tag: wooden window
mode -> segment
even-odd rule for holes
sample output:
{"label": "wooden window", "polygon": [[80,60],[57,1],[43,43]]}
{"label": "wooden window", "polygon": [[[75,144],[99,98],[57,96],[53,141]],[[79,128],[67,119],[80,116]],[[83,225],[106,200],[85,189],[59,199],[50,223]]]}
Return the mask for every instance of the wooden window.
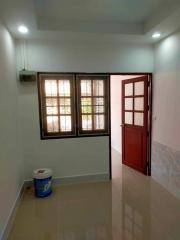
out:
{"label": "wooden window", "polygon": [[109,86],[109,78],[108,76],[104,76],[96,75],[98,76],[90,75],[79,75],[77,76],[78,102],[78,119],[79,127],[78,131],[79,135],[88,135],[101,134],[108,133],[109,106],[109,92],[108,94]]}
{"label": "wooden window", "polygon": [[[60,74],[39,74],[38,82],[39,92],[40,117],[41,139],[52,138],[69,137],[85,135],[102,135],[109,134],[109,76],[91,75],[86,75]],[[74,99],[76,95],[77,100]]]}
{"label": "wooden window", "polygon": [[75,103],[74,84],[74,76],[70,75],[40,74],[39,77],[39,95],[40,105],[41,127],[41,134],[42,138],[51,137],[56,137],[75,136],[76,132],[75,125],[75,111],[74,107]]}

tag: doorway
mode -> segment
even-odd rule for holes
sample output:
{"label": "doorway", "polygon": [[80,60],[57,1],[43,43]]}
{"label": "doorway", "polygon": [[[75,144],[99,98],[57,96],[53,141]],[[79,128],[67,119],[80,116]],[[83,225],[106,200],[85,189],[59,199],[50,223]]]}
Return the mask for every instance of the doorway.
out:
{"label": "doorway", "polygon": [[[111,143],[112,153],[116,155],[114,162],[112,157],[112,164],[124,164],[146,175],[151,175],[151,123],[152,101],[152,74],[121,74],[117,75],[112,74],[110,77],[111,89]],[[115,160],[119,159],[118,162]]]}

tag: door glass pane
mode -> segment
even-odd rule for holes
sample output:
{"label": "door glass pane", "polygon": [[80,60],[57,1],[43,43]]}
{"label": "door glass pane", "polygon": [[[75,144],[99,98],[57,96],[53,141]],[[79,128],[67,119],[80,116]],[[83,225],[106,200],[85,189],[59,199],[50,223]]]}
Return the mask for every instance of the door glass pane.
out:
{"label": "door glass pane", "polygon": [[60,116],[60,130],[63,132],[67,132],[72,130],[71,123],[71,116]]}
{"label": "door glass pane", "polygon": [[133,83],[127,83],[129,84],[125,84],[125,96],[132,96],[133,94]]}
{"label": "door glass pane", "polygon": [[135,111],[134,116],[134,125],[143,126],[144,124],[144,114],[142,113],[136,113]]}
{"label": "door glass pane", "polygon": [[70,81],[68,80],[59,80],[59,95],[62,96],[70,96]]}
{"label": "door glass pane", "polygon": [[102,80],[93,80],[93,96],[103,96],[104,94],[104,81]]}
{"label": "door glass pane", "polygon": [[135,95],[144,95],[144,81],[139,81],[141,82],[135,82]]}
{"label": "door glass pane", "polygon": [[103,130],[105,126],[104,115],[94,115],[94,129],[97,130]]}
{"label": "door glass pane", "polygon": [[59,130],[58,117],[56,116],[47,116],[47,131],[50,132],[58,132]]}
{"label": "door glass pane", "polygon": [[125,110],[133,110],[133,98],[125,98]]}
{"label": "door glass pane", "polygon": [[80,82],[81,88],[81,96],[91,96],[91,80],[81,80],[81,84]]}
{"label": "door glass pane", "polygon": [[131,112],[125,112],[125,124],[133,124],[133,113]]}
{"label": "door glass pane", "polygon": [[55,80],[45,80],[45,95],[48,96],[57,96],[57,81]]}
{"label": "door glass pane", "polygon": [[92,115],[82,115],[82,130],[92,130]]}
{"label": "door glass pane", "polygon": [[134,110],[141,111],[145,110],[144,109],[144,98],[142,97],[138,98],[134,98],[134,102],[135,100],[134,105]]}

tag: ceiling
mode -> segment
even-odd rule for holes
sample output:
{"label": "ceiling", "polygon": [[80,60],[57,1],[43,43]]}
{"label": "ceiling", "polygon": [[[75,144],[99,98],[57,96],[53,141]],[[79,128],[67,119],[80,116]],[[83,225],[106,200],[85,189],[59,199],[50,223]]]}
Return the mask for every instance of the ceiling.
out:
{"label": "ceiling", "polygon": [[77,37],[96,39],[100,36],[109,39],[119,39],[120,37],[126,39],[132,39],[148,41],[152,41],[151,36],[153,32],[158,31],[162,32],[162,38],[168,35],[180,27],[180,0],[89,0],[26,0],[1,0],[0,17],[16,39],[22,37],[17,30],[18,25],[23,24],[27,25],[30,31],[26,38],[61,38],[65,39],[70,37],[79,38]]}
{"label": "ceiling", "polygon": [[50,18],[63,19],[83,20],[102,21],[119,21],[125,23],[140,23],[148,19],[156,9],[160,7],[164,0],[137,0],[135,1],[129,0],[73,0],[38,0],[34,2],[37,16]]}

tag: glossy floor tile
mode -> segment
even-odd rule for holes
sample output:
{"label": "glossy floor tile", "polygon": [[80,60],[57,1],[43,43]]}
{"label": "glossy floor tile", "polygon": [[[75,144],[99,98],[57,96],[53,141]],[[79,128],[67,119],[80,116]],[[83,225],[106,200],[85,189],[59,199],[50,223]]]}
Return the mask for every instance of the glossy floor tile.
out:
{"label": "glossy floor tile", "polygon": [[34,197],[32,190],[27,190],[24,195],[16,217],[14,225],[8,240],[180,240],[180,201],[168,192],[151,178],[143,175],[121,164],[121,157],[117,152],[113,151],[113,177],[112,182],[89,183],[59,186],[54,187],[54,191],[53,195],[45,199],[38,199]]}

